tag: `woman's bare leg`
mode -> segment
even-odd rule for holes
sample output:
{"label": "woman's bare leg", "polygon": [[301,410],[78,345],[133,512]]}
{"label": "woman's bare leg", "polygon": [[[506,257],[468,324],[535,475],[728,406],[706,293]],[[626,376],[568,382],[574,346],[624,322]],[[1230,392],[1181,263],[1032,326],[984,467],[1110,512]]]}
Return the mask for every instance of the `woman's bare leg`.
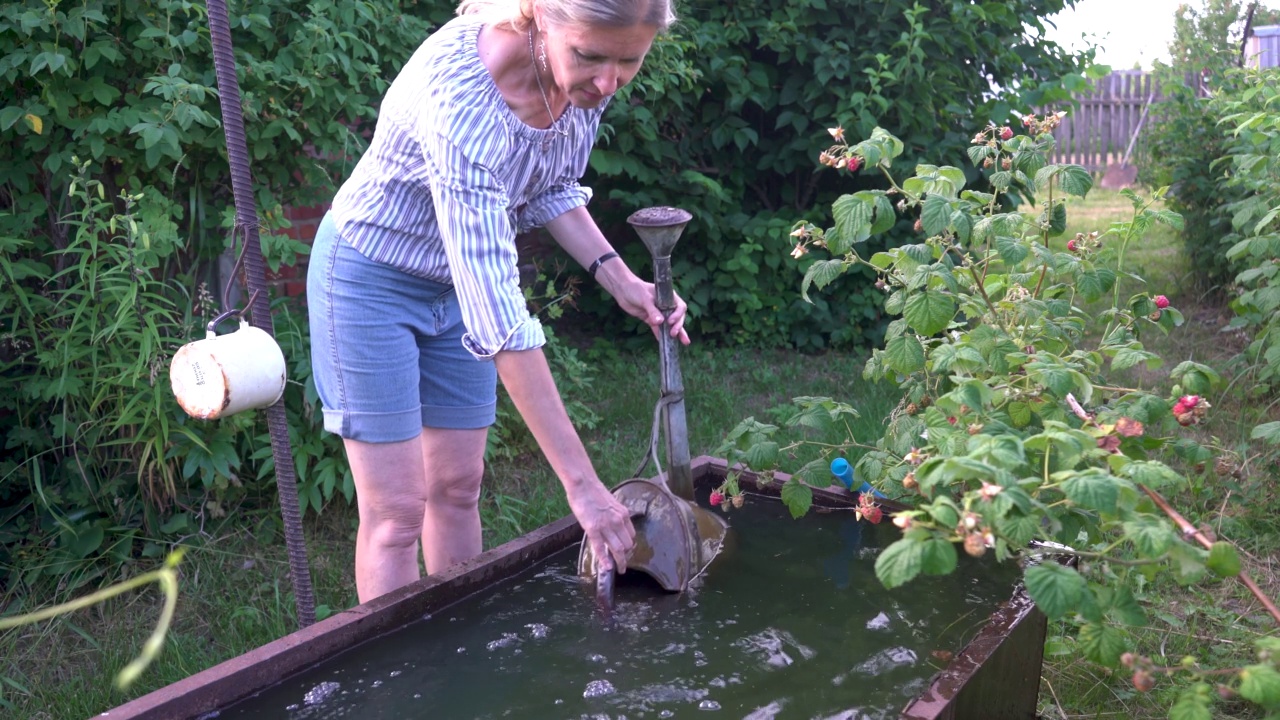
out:
{"label": "woman's bare leg", "polygon": [[360,522],[357,534],[355,566],[356,583],[359,601],[363,603],[419,579],[418,544],[422,529],[423,511],[428,500],[420,438],[414,438],[407,441],[392,443],[369,443],[347,439],[344,443],[355,483]]}
{"label": "woman's bare leg", "polygon": [[421,532],[424,562],[428,574],[436,573],[452,565],[474,557],[483,550],[478,503],[484,467],[483,456],[488,429],[459,430],[424,428],[421,438],[422,457],[426,472],[426,503]]}

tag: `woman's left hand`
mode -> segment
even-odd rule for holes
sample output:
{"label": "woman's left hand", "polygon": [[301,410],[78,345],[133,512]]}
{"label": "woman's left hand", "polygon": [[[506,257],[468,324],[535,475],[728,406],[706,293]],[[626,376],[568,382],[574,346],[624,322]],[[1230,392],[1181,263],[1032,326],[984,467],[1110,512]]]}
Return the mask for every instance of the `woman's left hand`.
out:
{"label": "woman's left hand", "polygon": [[653,283],[646,282],[632,274],[628,281],[619,283],[612,294],[620,307],[631,315],[640,319],[650,326],[657,337],[662,331],[666,319],[670,336],[679,339],[683,345],[690,345],[690,339],[683,325],[687,310],[687,305],[683,299],[675,295],[676,308],[666,318],[656,304],[656,289]]}

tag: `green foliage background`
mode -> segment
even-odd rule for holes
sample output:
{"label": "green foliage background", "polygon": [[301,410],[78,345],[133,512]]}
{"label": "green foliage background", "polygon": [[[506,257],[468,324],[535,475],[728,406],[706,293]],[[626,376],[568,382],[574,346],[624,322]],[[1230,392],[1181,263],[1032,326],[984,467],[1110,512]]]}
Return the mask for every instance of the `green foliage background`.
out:
{"label": "green foliage background", "polygon": [[[26,0],[0,5],[0,435],[0,583],[12,592],[55,578],[67,589],[98,582],[139,557],[161,557],[164,538],[196,532],[203,518],[274,502],[266,428],[252,415],[216,423],[192,423],[168,393],[167,359],[217,311],[216,260],[226,251],[233,210],[204,4],[182,0],[88,0],[72,5]],[[962,156],[971,119],[1001,121],[1015,108],[1063,100],[1081,78],[1082,60],[1036,38],[1040,20],[1073,0],[967,2],[777,0],[732,6],[700,1],[680,5],[683,22],[658,44],[643,76],[613,102],[588,182],[598,189],[599,215],[615,238],[632,237],[622,221],[631,210],[651,204],[680,205],[696,215],[677,256],[675,275],[694,312],[692,328],[702,341],[809,348],[861,346],[884,332],[880,301],[865,278],[851,272],[834,296],[808,308],[796,295],[800,269],[784,261],[791,248],[786,233],[799,214],[818,222],[836,194],[880,183],[875,176],[818,174],[816,159],[831,126],[844,125],[853,134],[892,125],[906,142],[906,158]],[[293,263],[307,249],[286,236],[282,207],[326,202],[367,145],[379,98],[410,52],[453,12],[453,2],[291,0],[230,3],[230,15],[265,255],[271,268]],[[303,503],[315,511],[352,490],[338,442],[321,431],[307,353],[307,326],[302,309],[277,300],[276,330],[290,364],[286,401]],[[609,337],[624,338],[632,331],[601,295],[582,300]],[[588,386],[589,372],[572,351],[551,355],[565,384]],[[490,452],[519,452],[526,439],[507,426]],[[635,268],[647,263],[639,244],[619,241]]]}
{"label": "green foliage background", "polygon": [[[850,137],[866,137],[875,126],[892,127],[905,144],[908,162],[928,152],[933,161],[962,165],[974,123],[1004,122],[1012,110],[1068,101],[1070,90],[1083,86],[1083,59],[1037,38],[1044,17],[1075,3],[1068,0],[996,2],[889,0],[766,0],[745,6],[697,0],[680,5],[684,18],[671,39],[657,48],[640,79],[621,93],[605,117],[610,126],[592,160],[594,176],[586,179],[610,199],[596,210],[633,268],[646,265],[647,254],[622,222],[627,214],[645,205],[679,205],[695,215],[673,257],[673,276],[691,308],[691,330],[700,338],[729,343],[814,349],[863,346],[881,337],[886,321],[866,272],[842,278],[834,297],[805,304],[794,291],[807,266],[791,264],[786,234],[798,217],[829,223],[829,206],[839,193],[887,186],[875,172],[856,176],[819,172],[818,154],[831,143],[826,128],[843,126]],[[602,295],[583,304],[604,326],[619,322]],[[910,223],[881,241],[893,245],[909,237]]]}

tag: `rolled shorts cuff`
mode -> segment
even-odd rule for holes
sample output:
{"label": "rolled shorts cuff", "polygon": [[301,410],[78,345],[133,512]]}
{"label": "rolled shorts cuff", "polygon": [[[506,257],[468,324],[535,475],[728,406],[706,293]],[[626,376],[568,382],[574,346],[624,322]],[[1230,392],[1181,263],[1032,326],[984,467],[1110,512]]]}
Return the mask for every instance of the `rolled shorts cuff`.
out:
{"label": "rolled shorts cuff", "polygon": [[373,413],[323,409],[324,430],[347,439],[371,443],[389,443],[406,441],[418,436],[424,427],[463,430],[488,428],[496,422],[496,401],[487,404],[468,407],[442,407],[424,406],[419,410],[410,410],[391,413]]}

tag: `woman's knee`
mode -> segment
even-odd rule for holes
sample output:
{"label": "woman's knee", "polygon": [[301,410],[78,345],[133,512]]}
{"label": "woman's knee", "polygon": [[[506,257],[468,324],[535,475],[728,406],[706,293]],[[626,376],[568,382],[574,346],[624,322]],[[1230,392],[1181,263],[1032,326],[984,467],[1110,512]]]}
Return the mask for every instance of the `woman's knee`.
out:
{"label": "woman's knee", "polygon": [[483,474],[483,461],[478,459],[473,463],[458,464],[452,467],[427,470],[427,503],[431,505],[465,509],[475,508],[478,504]]}

